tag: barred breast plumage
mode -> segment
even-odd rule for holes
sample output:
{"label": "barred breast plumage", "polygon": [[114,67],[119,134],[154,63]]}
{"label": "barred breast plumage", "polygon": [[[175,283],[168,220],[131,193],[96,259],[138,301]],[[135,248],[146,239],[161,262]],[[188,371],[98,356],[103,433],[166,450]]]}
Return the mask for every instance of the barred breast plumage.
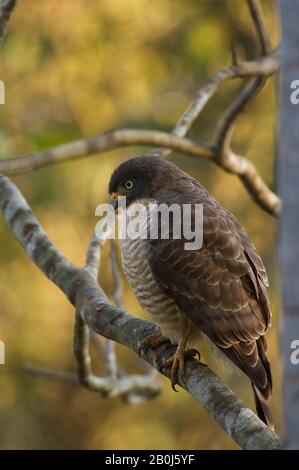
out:
{"label": "barred breast plumage", "polygon": [[[178,343],[183,331],[191,325],[190,321],[177,305],[174,300],[164,294],[152,274],[149,260],[151,247],[147,240],[138,238],[134,239],[127,238],[120,241],[122,264],[124,272],[142,308],[149,313],[154,321],[160,328],[163,335],[170,339],[174,344]],[[190,338],[188,343],[189,347],[197,343],[200,336],[199,329]],[[143,222],[145,228],[150,218],[148,206],[149,202],[141,201],[147,208],[147,215]],[[130,214],[127,220],[130,221]]]}

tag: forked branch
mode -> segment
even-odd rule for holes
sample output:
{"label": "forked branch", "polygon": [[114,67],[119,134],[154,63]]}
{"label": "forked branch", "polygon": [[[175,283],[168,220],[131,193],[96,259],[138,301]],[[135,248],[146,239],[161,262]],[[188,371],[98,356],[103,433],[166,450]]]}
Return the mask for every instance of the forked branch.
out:
{"label": "forked branch", "polygon": [[[237,155],[231,148],[231,139],[234,126],[248,104],[254,99],[261,90],[266,80],[279,70],[279,63],[275,55],[271,53],[270,43],[266,30],[260,6],[258,0],[248,0],[249,10],[251,14],[259,43],[261,56],[252,62],[234,63],[229,67],[218,71],[200,87],[190,105],[180,118],[171,133],[167,133],[154,130],[130,129],[121,129],[99,135],[93,138],[83,139],[27,155],[0,160],[0,173],[11,175],[29,171],[55,163],[77,159],[127,146],[140,145],[160,147],[152,151],[166,157],[171,150],[194,157],[207,158],[225,170],[238,176],[253,199],[260,207],[273,216],[278,216],[281,210],[281,203],[279,197],[269,188],[252,163],[246,157]],[[216,92],[221,84],[239,77],[247,82],[229,106],[219,123],[213,143],[199,142],[184,138],[210,99]]]}
{"label": "forked branch", "polygon": [[12,13],[12,12],[16,5],[18,0],[0,0],[0,41],[1,41],[5,33],[6,27]]}

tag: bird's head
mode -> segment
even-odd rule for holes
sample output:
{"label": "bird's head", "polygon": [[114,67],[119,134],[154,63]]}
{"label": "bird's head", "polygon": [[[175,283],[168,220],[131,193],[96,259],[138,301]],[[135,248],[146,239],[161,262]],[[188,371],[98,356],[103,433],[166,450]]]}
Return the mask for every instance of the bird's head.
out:
{"label": "bird's head", "polygon": [[160,192],[166,185],[169,189],[181,172],[174,164],[159,157],[154,156],[143,156],[134,158],[121,163],[114,171],[110,179],[108,190],[111,196],[111,203],[117,208],[117,198],[120,196],[125,196],[127,206],[139,199],[143,199],[152,198],[158,201]]}

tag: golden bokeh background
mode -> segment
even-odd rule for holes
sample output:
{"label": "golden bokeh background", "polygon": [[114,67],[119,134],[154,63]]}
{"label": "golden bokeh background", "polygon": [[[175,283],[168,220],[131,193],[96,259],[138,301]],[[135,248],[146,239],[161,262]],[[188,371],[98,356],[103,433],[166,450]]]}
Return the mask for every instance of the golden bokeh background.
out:
{"label": "golden bokeh background", "polygon": [[[0,52],[0,78],[6,84],[6,104],[0,107],[0,157],[5,158],[34,151],[120,127],[149,128],[169,131],[192,98],[200,84],[219,68],[229,65],[231,58],[231,43],[237,42],[241,57],[254,59],[256,52],[256,39],[245,1],[237,0],[189,1],[169,0],[23,0],[17,7],[10,22],[7,36]],[[0,338],[6,344],[6,365],[0,366],[0,449],[235,449],[239,447],[218,426],[195,400],[185,392],[174,393],[165,378],[162,395],[142,405],[128,406],[117,397],[108,400],[78,387],[33,377],[24,370],[24,363],[29,361],[40,366],[65,370],[73,369],[72,346],[73,309],[59,290],[46,279],[25,254],[2,220],[0,226]],[[107,199],[107,186],[111,172],[120,161],[142,152],[142,148],[128,148],[99,155],[83,160],[45,168],[13,178],[52,240],[68,258],[78,265],[83,265],[87,245],[96,224],[95,207]],[[274,374],[273,410],[278,432],[280,428],[280,357],[278,345],[280,302],[275,246],[276,222],[253,203],[237,178],[224,172],[208,162],[172,154],[171,159],[205,185],[214,196],[240,219],[263,257],[270,277],[270,292],[274,321],[269,335],[269,355]],[[250,106],[237,126],[233,141],[235,149],[249,157],[269,184],[275,187],[273,180],[276,129],[275,83],[271,80],[256,101]],[[189,135],[196,139],[211,139],[218,119],[240,84],[236,81],[224,86],[211,101]],[[205,360],[249,406],[254,407],[248,379],[223,366],[217,358],[206,356]],[[280,35],[274,1],[264,0],[263,5],[267,25],[274,45]],[[117,346],[119,363],[132,372],[143,371],[142,362],[123,346]],[[101,283],[109,294],[112,290],[112,278],[106,246],[102,263]],[[145,317],[127,283],[123,280],[124,299],[127,310]],[[97,353],[93,351],[97,372],[102,373],[103,367]]]}

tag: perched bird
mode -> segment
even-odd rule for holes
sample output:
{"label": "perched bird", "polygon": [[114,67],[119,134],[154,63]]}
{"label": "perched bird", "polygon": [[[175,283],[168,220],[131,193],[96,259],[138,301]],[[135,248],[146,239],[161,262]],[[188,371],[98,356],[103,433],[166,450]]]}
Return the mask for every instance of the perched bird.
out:
{"label": "perched bird", "polygon": [[153,320],[160,328],[162,335],[178,346],[171,362],[172,384],[176,384],[178,369],[184,372],[184,358],[190,348],[196,346],[201,336],[207,336],[220,350],[226,356],[248,376],[252,384],[258,416],[269,426],[273,426],[269,402],[272,390],[272,378],[270,365],[266,356],[267,346],[265,334],[271,323],[271,314],[267,290],[268,280],[264,265],[253,244],[236,218],[219,204],[199,182],[170,162],[156,156],[140,156],[124,162],[112,173],[109,185],[112,203],[116,207],[118,196],[126,196],[127,209],[137,202],[149,207],[150,202],[181,205],[190,203],[192,208],[197,204],[203,204],[203,242],[201,248],[192,251],[184,249],[185,238],[127,239],[121,240],[121,253],[123,269],[142,307],[151,315]]}

